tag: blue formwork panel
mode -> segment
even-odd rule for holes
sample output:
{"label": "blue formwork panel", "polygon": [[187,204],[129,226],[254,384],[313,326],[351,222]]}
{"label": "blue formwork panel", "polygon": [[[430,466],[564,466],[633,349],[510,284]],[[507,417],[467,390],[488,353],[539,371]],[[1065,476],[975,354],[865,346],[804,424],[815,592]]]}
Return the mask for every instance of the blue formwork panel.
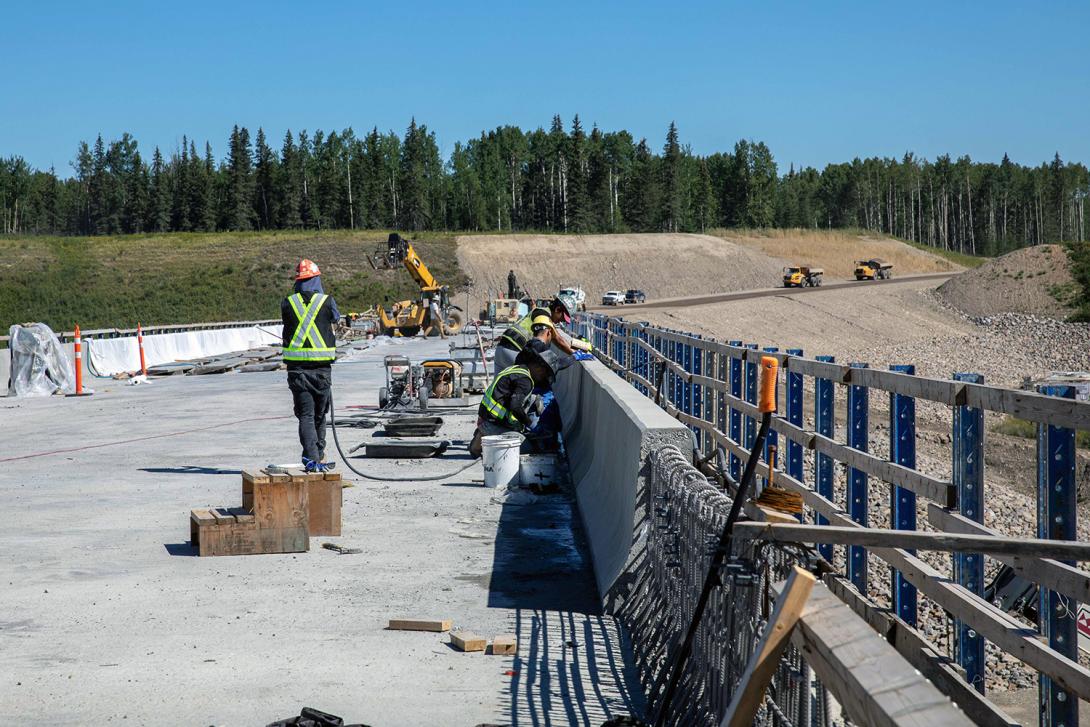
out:
{"label": "blue formwork panel", "polygon": [[[984,413],[982,409],[957,405],[954,409],[952,438],[953,460],[952,483],[957,488],[959,513],[972,521],[983,523],[984,501]],[[955,620],[955,650],[958,662],[965,670],[966,680],[980,692],[984,693],[985,665],[985,641],[981,635],[962,622]],[[954,578],[959,584],[978,596],[983,596],[984,567],[983,556],[975,553],[955,553],[953,559]],[[955,373],[954,380],[981,385],[985,381],[982,375],[974,373]]]}
{"label": "blue formwork panel", "polygon": [[[1038,497],[1037,534],[1040,539],[1077,540],[1076,434],[1074,430],[1039,423],[1037,435],[1038,473]],[[1062,594],[1040,588],[1038,607],[1041,634],[1047,639],[1050,648],[1078,663],[1077,609]],[[1039,678],[1039,703],[1041,707],[1041,724],[1051,726],[1079,724],[1077,695],[1063,689],[1048,676],[1041,674]],[[1062,398],[1076,398],[1076,388],[1069,385],[1047,385],[1038,388],[1039,393]]]}
{"label": "blue formwork panel", "polygon": [[[916,403],[913,397],[890,393],[890,458],[894,463],[912,469],[916,468]],[[917,625],[918,597],[916,588],[904,578],[899,571],[893,569],[891,587],[894,610],[899,617],[912,626]],[[891,527],[900,530],[915,530],[917,526],[916,494],[907,488],[891,487]],[[915,365],[891,365],[890,371],[915,376]]]}
{"label": "blue formwork panel", "polygon": [[[866,386],[849,385],[848,392],[847,446],[863,452],[869,451],[869,391]],[[849,515],[854,522],[863,527],[867,527],[869,520],[869,506],[868,477],[865,472],[850,467],[848,471],[847,489],[846,496]],[[867,595],[867,570],[868,556],[867,549],[862,546],[849,546],[847,563],[849,579],[860,593]],[[852,363],[851,368],[867,368],[867,363]]]}
{"label": "blue formwork panel", "polygon": [[[817,433],[832,439],[835,433],[835,385],[831,379],[817,377],[815,381],[815,426]],[[818,452],[815,456],[815,484],[818,494],[831,502],[834,501],[833,483],[834,477],[834,462],[830,456]],[[832,563],[834,548],[833,544],[819,544],[818,549],[823,558]],[[815,359],[820,362],[835,363],[835,357],[822,355]],[[816,524],[827,525],[829,520],[820,515],[816,515]]]}
{"label": "blue formwork panel", "polygon": [[[803,374],[789,372],[786,377],[786,390],[787,394],[786,413],[788,422],[799,427],[803,427],[804,396]],[[799,442],[789,441],[787,447],[787,453],[786,470],[789,476],[800,482],[805,482],[804,477],[803,448]],[[805,354],[802,349],[788,349],[786,353],[796,357],[801,357]]]}
{"label": "blue formwork panel", "polygon": [[[729,379],[731,396],[739,400],[743,398],[743,388],[744,372],[742,359],[732,355],[729,361]],[[732,441],[739,445],[743,444],[742,439],[742,418],[740,409],[729,407],[729,436]],[[729,470],[733,479],[738,480],[740,476],[741,459],[732,453],[729,457]],[[743,345],[741,341],[730,341],[729,345],[739,348]]]}
{"label": "blue formwork panel", "polygon": [[[755,406],[757,405],[759,369],[758,363],[749,360],[745,361],[745,401]],[[746,450],[752,450],[756,439],[756,430],[757,420],[751,416],[745,416],[744,425],[744,440],[743,444]],[[756,351],[759,347],[758,344],[746,344],[746,348]]]}

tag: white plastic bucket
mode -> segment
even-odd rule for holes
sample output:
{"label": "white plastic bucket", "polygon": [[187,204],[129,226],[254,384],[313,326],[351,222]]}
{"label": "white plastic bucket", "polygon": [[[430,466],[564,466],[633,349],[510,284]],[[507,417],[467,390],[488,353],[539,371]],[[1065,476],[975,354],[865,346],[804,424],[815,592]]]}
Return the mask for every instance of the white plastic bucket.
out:
{"label": "white plastic bucket", "polygon": [[500,488],[518,484],[520,464],[520,449],[523,438],[520,434],[512,432],[502,434],[483,436],[481,440],[485,487]]}
{"label": "white plastic bucket", "polygon": [[559,454],[529,454],[520,456],[520,466],[519,481],[522,486],[536,485],[541,487],[560,486],[564,484],[565,474]]}

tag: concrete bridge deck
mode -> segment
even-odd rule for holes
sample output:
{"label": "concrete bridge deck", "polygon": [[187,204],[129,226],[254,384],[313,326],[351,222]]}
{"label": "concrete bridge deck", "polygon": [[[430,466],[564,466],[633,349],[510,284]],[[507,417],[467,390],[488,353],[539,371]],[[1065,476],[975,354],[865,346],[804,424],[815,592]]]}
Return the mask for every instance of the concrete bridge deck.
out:
{"label": "concrete bridge deck", "polygon": [[[193,507],[240,504],[240,469],[291,461],[298,453],[290,395],[281,372],[159,379],[141,388],[96,379],[97,395],[82,399],[1,400],[0,487],[5,523],[0,539],[0,711],[20,722],[48,718],[52,724],[264,724],[309,706],[373,725],[451,724],[598,725],[610,715],[639,712],[642,698],[614,620],[602,614],[583,534],[570,499],[557,495],[524,505],[498,503],[482,485],[480,465],[440,482],[381,483],[361,481],[346,491],[342,538],[312,538],[310,553],[198,559],[188,545],[188,512]],[[414,359],[443,355],[446,342],[414,341],[378,346],[333,369],[337,407],[376,404],[384,354],[401,352]],[[387,618],[443,617],[485,636],[517,631],[521,639],[517,658],[456,652],[443,634],[384,631]],[[465,449],[454,447],[443,461],[362,462],[364,471],[429,476],[455,469],[466,461]],[[442,436],[468,440],[475,414],[449,415]],[[338,555],[319,546],[327,540],[364,550],[360,555]],[[342,443],[355,445],[371,432],[342,429]]]}

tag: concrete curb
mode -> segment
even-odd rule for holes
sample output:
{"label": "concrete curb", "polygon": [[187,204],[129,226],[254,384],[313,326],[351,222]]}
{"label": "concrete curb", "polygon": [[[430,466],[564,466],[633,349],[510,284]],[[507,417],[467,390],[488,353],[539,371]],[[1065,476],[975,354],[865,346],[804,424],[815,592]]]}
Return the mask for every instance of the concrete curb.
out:
{"label": "concrete curb", "polygon": [[689,430],[598,361],[584,361],[561,372],[554,387],[562,415],[564,439],[581,516],[590,547],[599,594],[611,612],[624,600],[637,565],[638,544],[649,507],[650,452],[670,444],[685,452],[692,450],[692,438]]}

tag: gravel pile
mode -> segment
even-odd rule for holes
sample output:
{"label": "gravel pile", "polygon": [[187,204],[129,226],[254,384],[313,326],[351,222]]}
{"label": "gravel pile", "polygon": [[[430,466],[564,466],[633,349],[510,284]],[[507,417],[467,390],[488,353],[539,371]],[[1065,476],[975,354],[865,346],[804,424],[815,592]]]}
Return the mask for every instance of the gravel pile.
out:
{"label": "gravel pile", "polygon": [[1021,313],[1061,318],[1067,317],[1072,310],[1060,300],[1072,291],[1073,282],[1065,249],[1058,245],[1042,245],[1014,251],[951,279],[938,289],[938,294],[954,307],[970,315],[987,316],[1007,312]]}

